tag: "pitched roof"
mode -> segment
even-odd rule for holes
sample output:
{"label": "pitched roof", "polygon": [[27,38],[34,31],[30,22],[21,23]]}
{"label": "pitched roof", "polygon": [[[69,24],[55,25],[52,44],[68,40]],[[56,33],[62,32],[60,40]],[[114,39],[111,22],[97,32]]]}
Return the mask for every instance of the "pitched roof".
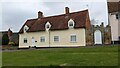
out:
{"label": "pitched roof", "polygon": [[114,12],[118,12],[120,9],[120,1],[118,2],[110,2],[106,3],[108,4],[108,12],[110,13]]}
{"label": "pitched roof", "polygon": [[90,22],[88,10],[83,10],[85,11],[81,11],[70,13],[69,14],[69,15],[64,14],[53,16],[46,17],[34,19],[27,20],[26,22],[22,27],[19,32],[19,33],[23,33],[23,28],[26,24],[29,28],[27,32],[31,32],[44,31],[45,29],[45,24],[48,22],[50,22],[51,26],[50,30],[57,30],[68,29],[68,21],[71,19],[73,19],[75,23],[75,27],[73,28],[85,28],[89,25],[87,24],[90,24]]}

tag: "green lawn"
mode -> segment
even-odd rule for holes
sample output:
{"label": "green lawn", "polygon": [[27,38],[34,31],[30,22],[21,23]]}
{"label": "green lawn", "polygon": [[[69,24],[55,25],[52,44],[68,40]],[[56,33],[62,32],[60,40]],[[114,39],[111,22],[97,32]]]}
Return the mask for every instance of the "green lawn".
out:
{"label": "green lawn", "polygon": [[118,46],[98,46],[96,47],[88,47],[72,48],[52,48],[32,50],[27,50],[12,52],[4,52],[2,53],[3,57],[3,58],[2,62],[3,66],[48,66],[52,65],[63,66],[117,66],[118,64]]}
{"label": "green lawn", "polygon": [[[0,52],[0,68],[2,65],[2,52]],[[0,47],[0,49],[1,49],[1,48]]]}

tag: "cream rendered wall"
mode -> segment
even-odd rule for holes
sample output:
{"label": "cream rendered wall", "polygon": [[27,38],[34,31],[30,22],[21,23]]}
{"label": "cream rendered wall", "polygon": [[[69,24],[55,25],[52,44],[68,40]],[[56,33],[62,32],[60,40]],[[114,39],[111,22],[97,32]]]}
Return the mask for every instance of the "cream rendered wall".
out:
{"label": "cream rendered wall", "polygon": [[[50,32],[45,31],[37,32],[33,32],[27,33],[19,34],[19,48],[22,48],[32,46],[32,37],[34,37],[36,42],[35,41],[35,46],[38,47],[66,47],[81,46],[85,46],[86,45],[85,38],[85,29],[84,28],[81,28],[77,29],[73,29],[63,30],[49,31]],[[77,42],[70,42],[70,35],[76,35],[77,37]],[[59,36],[60,40],[59,42],[54,42],[54,36]],[[40,42],[40,38],[41,36],[45,36],[45,42]],[[28,42],[29,43],[24,43],[23,40],[25,38],[27,38]]]}
{"label": "cream rendered wall", "polygon": [[118,41],[118,19],[115,18],[117,17],[113,14],[114,15],[109,14],[109,20],[111,28],[112,41]]}
{"label": "cream rendered wall", "polygon": [[[50,46],[53,47],[70,47],[74,46],[72,47],[77,46],[85,46],[86,45],[85,38],[85,29],[84,28],[81,28],[77,29],[70,29],[66,30],[52,31],[50,33],[50,40],[51,38],[50,42],[51,40]],[[76,35],[76,37],[77,41],[75,42],[70,42],[70,36],[72,35]],[[60,38],[59,42],[54,42],[54,36],[59,36],[59,40]]]}
{"label": "cream rendered wall", "polygon": [[[49,34],[49,33],[45,31],[40,31],[42,32],[33,32],[27,33],[19,34],[19,48],[22,48],[32,46],[32,37],[34,37],[35,41],[38,41],[36,42],[35,43],[34,45],[37,47],[49,47],[49,43],[48,45],[49,41],[49,38],[48,40]],[[41,36],[45,36],[45,42],[40,42],[40,38]],[[27,42],[29,43],[25,43],[23,42],[24,38],[27,38]]]}

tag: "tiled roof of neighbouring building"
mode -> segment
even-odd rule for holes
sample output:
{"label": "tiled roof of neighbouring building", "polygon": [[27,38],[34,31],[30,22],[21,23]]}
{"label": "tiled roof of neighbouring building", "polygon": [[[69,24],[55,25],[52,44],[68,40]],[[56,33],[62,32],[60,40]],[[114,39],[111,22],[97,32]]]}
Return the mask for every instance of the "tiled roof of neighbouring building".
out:
{"label": "tiled roof of neighbouring building", "polygon": [[108,4],[108,11],[109,13],[116,12],[120,11],[120,1],[118,2],[110,2],[106,3]]}

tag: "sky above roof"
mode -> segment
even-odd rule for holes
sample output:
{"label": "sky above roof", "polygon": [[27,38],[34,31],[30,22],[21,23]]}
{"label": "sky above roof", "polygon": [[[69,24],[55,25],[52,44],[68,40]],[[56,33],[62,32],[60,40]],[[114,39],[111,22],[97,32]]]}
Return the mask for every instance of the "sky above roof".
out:
{"label": "sky above roof", "polygon": [[106,26],[108,22],[107,12],[108,12],[107,8],[107,4],[106,0],[74,0],[76,1],[71,0],[67,1],[68,0],[59,0],[61,1],[53,0],[46,0],[42,1],[38,0],[34,1],[36,0],[2,0],[1,4],[0,5],[0,9],[1,7],[0,12],[1,16],[0,17],[0,26],[3,26],[0,29],[0,31],[7,31],[10,27],[14,32],[18,32],[28,18],[29,19],[37,18],[37,15],[38,11],[42,11],[45,17],[50,16],[64,14],[65,7],[69,7],[70,11],[70,12],[74,12],[81,11],[85,9],[88,9],[89,11],[90,20],[94,20],[93,19],[97,21],[97,23],[93,23],[96,25],[97,24],[99,25],[103,21]]}

